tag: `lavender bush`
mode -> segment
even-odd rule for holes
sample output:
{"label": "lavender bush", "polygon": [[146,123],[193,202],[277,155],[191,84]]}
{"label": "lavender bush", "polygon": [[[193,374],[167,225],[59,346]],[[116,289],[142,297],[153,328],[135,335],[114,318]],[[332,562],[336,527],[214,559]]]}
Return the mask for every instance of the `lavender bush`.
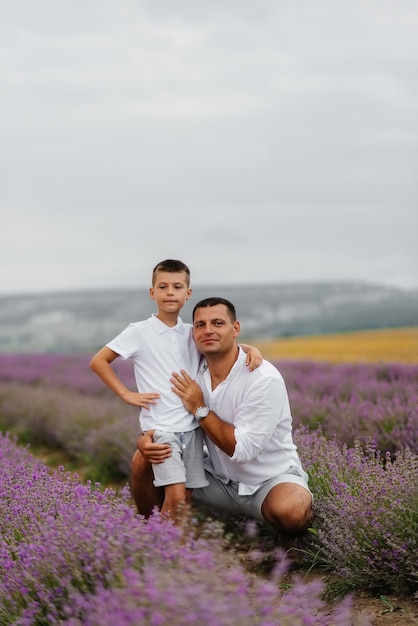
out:
{"label": "lavender bush", "polygon": [[[46,385],[54,387],[64,388],[88,394],[111,395],[99,378],[89,369],[89,363],[91,356],[83,354],[0,354],[0,381],[9,382],[19,382],[27,385],[40,386]],[[113,366],[126,383],[133,388],[135,384],[131,362],[118,359]]]}
{"label": "lavender bush", "polygon": [[360,437],[370,436],[376,441],[379,449],[393,452],[406,447],[418,452],[418,365],[392,364],[337,364],[306,362],[283,362],[276,365],[285,377],[289,393],[295,427],[307,424],[312,430],[320,426],[323,434],[334,437],[350,446]]}
{"label": "lavender bush", "polygon": [[382,593],[389,592],[418,593],[418,536],[416,531],[418,527],[418,456],[408,449],[397,453],[394,460],[388,453],[382,454],[378,451],[376,443],[370,440],[356,441],[352,448],[334,441],[330,441],[318,432],[311,433],[305,428],[301,428],[294,435],[306,469],[310,476],[311,487],[316,498],[316,534],[312,535],[308,559],[329,568],[339,580],[339,584],[347,589],[366,588]]}
{"label": "lavender bush", "polygon": [[13,430],[21,442],[47,446],[64,451],[77,463],[88,463],[94,475],[89,476],[102,482],[112,479],[127,477],[139,427],[137,410],[124,404],[114,397],[98,397],[79,393],[68,389],[15,383],[0,383],[0,428],[4,430]]}
{"label": "lavender bush", "polygon": [[[156,515],[146,521],[111,490],[101,491],[79,483],[76,476],[55,473],[51,475],[44,466],[34,461],[26,449],[17,448],[9,438],[0,435],[0,622],[5,625],[50,626],[66,623],[70,626],[130,626],[136,624],[163,625],[206,624],[222,626],[246,624],[268,626],[276,625],[348,625],[361,624],[350,616],[349,602],[338,605],[332,612],[320,598],[322,587],[319,583],[305,584],[299,580],[284,592],[280,591],[280,582],[286,566],[280,561],[271,582],[253,578],[234,562],[225,560],[222,543],[216,538],[194,538]],[[364,617],[362,624],[370,623]]]}

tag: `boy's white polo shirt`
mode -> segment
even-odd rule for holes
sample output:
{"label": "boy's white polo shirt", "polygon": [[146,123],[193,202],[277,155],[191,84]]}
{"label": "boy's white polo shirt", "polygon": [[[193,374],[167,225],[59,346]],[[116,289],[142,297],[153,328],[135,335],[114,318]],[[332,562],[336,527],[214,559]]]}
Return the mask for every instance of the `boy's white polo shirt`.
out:
{"label": "boy's white polo shirt", "polygon": [[200,358],[200,354],[196,348],[192,335],[192,325],[184,323],[179,317],[176,326],[170,328],[153,314],[150,318],[131,324],[111,341],[106,346],[124,358],[133,360],[136,383],[139,393],[156,392],[161,395],[156,405],[151,405],[149,409],[141,409],[140,416],[141,427],[144,431],[156,428],[169,432],[179,432],[191,430],[199,426],[194,418],[185,408],[181,400],[171,389],[172,385],[170,381],[173,372],[179,372],[182,368],[194,379],[197,374]]}

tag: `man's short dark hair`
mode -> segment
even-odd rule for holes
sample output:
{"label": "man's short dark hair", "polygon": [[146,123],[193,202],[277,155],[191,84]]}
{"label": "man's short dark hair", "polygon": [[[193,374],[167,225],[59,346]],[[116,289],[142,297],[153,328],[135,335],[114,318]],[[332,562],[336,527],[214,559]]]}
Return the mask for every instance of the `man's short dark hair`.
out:
{"label": "man's short dark hair", "polygon": [[219,297],[211,297],[200,300],[194,307],[193,312],[193,321],[194,319],[196,310],[199,308],[203,308],[212,307],[221,304],[225,305],[227,309],[232,322],[236,322],[236,311],[234,306],[229,300]]}
{"label": "man's short dark hair", "polygon": [[162,261],[155,266],[152,273],[152,283],[154,286],[156,278],[157,271],[163,271],[173,273],[180,272],[184,272],[186,276],[187,285],[189,286],[190,280],[190,270],[186,264],[179,260],[167,259]]}

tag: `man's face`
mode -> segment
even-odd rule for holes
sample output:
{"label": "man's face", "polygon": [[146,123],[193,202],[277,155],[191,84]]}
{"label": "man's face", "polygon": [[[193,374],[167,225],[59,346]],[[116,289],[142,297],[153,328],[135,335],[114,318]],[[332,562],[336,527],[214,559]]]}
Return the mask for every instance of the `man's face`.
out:
{"label": "man's face", "polygon": [[204,307],[196,309],[193,324],[193,336],[197,347],[200,352],[205,355],[213,354],[217,353],[221,354],[230,351],[236,344],[236,338],[239,334],[240,330],[240,325],[238,321],[232,321],[227,308],[224,304],[218,304],[211,307]]}

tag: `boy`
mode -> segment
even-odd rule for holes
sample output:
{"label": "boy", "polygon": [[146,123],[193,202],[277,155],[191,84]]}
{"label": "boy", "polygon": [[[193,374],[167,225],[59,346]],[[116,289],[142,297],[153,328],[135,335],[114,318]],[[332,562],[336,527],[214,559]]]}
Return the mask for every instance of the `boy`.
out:
{"label": "boy", "polygon": [[[196,376],[201,358],[192,338],[192,325],[183,323],[178,313],[191,295],[189,268],[181,261],[168,259],[157,264],[153,270],[150,296],[156,303],[158,312],[146,320],[131,324],[104,347],[93,358],[90,365],[92,369],[115,394],[128,404],[140,407],[140,424],[142,432],[153,431],[154,443],[169,443],[172,448],[172,456],[163,463],[153,465],[154,485],[164,487],[164,500],[161,512],[169,517],[176,523],[181,523],[187,514],[185,504],[190,504],[192,489],[207,485],[203,463],[203,434],[195,417],[187,411],[179,397],[172,391],[170,380],[172,373],[183,369]],[[135,375],[138,392],[129,391],[111,367],[111,363],[119,356],[133,359]],[[261,355],[257,349],[242,345],[247,355],[247,364],[250,370],[261,363]]]}

